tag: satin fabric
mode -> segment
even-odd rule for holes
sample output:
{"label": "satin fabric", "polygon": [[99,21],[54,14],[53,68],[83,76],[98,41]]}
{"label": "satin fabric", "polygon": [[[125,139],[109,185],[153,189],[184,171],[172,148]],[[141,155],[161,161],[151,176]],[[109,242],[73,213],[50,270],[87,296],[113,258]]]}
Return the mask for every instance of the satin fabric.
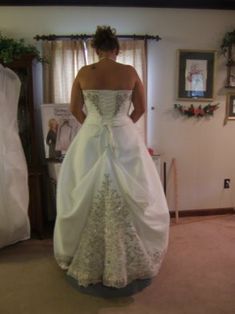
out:
{"label": "satin fabric", "polygon": [[154,277],[158,272],[167,248],[169,224],[169,213],[161,182],[155,166],[134,124],[128,115],[131,102],[132,91],[90,90],[85,90],[83,94],[88,115],[82,127],[69,148],[62,165],[59,177],[57,191],[57,216],[54,234],[54,251],[56,260],[62,269],[66,269],[69,275],[77,280],[80,285],[86,287],[90,284],[101,283],[106,286],[120,288],[124,287],[134,280]]}

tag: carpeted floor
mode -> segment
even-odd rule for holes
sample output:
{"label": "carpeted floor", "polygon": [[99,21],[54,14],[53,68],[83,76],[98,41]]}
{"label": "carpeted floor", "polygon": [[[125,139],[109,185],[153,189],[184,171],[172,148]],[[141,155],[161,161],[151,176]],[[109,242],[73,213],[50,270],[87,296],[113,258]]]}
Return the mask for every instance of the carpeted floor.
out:
{"label": "carpeted floor", "polygon": [[113,299],[105,299],[84,295],[77,291],[66,281],[63,273],[54,262],[52,250],[52,240],[31,240],[8,247],[0,250],[0,314],[7,314],[135,314],[235,314],[235,215],[227,215],[225,216],[180,219],[179,225],[172,223],[171,227],[169,249],[160,272],[151,285],[142,292],[132,297]]}

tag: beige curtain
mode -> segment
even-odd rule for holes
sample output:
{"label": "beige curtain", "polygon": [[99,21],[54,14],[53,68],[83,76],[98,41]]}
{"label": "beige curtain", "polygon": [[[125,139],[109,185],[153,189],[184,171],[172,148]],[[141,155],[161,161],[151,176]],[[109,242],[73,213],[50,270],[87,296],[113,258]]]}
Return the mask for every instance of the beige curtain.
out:
{"label": "beige curtain", "polygon": [[[124,40],[126,39],[118,41],[120,42],[120,52],[118,56],[117,61],[121,63],[128,64],[132,65],[136,70],[145,87],[146,94],[147,96],[147,79],[146,48],[146,44],[145,40],[139,40],[131,39]],[[146,143],[146,137],[147,107],[145,113],[136,124],[140,133],[140,134]],[[146,99],[146,104],[147,102],[147,97]]]}
{"label": "beige curtain", "polygon": [[[74,79],[79,69],[84,65],[93,63],[99,61],[94,49],[91,46],[91,39],[85,41],[81,40],[69,40],[47,41],[43,42],[43,56],[49,60],[49,63],[44,65],[43,73],[44,91],[44,103],[68,103],[70,100],[71,87]],[[117,59],[118,62],[131,65],[135,68],[143,83],[147,88],[146,75],[146,48],[144,40],[126,39],[120,39],[120,52]],[[146,139],[146,114],[137,122],[137,126],[140,133],[144,140]]]}
{"label": "beige curtain", "polygon": [[79,69],[86,64],[85,58],[84,43],[82,40],[59,40],[55,41],[43,41],[43,56],[50,62],[43,65],[43,79],[44,99],[44,103],[68,103],[70,99],[71,90],[73,81]]}
{"label": "beige curtain", "polygon": [[92,48],[91,44],[92,40],[91,39],[87,39],[89,40],[86,40],[85,44],[86,50],[86,60],[87,64],[91,64],[95,62],[99,62],[97,61],[99,60],[94,48]]}

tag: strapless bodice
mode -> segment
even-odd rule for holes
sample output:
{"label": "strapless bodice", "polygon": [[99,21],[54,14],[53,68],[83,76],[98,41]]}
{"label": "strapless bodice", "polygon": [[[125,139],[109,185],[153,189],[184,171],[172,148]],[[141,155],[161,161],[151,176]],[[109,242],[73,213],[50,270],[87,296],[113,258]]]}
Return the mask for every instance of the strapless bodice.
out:
{"label": "strapless bodice", "polygon": [[116,122],[125,120],[128,114],[130,108],[131,102],[132,90],[83,90],[84,101],[87,113],[87,122],[94,122],[100,123],[98,122],[109,123]]}

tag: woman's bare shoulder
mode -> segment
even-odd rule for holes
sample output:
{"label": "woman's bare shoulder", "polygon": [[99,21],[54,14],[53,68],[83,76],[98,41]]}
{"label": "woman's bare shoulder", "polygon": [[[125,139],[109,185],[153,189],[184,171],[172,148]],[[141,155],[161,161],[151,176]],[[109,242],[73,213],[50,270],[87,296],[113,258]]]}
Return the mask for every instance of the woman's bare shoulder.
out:
{"label": "woman's bare shoulder", "polygon": [[80,75],[87,74],[85,73],[89,72],[92,68],[93,70],[96,65],[96,63],[91,64],[87,65],[81,67],[78,73]]}
{"label": "woman's bare shoulder", "polygon": [[134,67],[128,64],[120,63],[121,62],[116,62],[116,66],[117,65],[127,70],[133,70],[134,68]]}
{"label": "woman's bare shoulder", "polygon": [[136,70],[135,69],[132,65],[124,64],[123,65],[123,69],[124,67],[125,71],[133,75],[136,75]]}

